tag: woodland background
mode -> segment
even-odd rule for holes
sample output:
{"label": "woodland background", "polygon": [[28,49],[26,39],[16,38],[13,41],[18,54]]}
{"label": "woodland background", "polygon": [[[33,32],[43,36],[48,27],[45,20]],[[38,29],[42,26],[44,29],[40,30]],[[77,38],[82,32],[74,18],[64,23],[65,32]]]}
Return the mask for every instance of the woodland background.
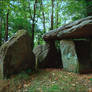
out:
{"label": "woodland background", "polygon": [[87,16],[92,15],[92,0],[0,0],[0,45],[2,45],[5,41],[9,40],[11,36],[15,34],[18,30],[23,29],[27,30],[30,34],[32,39],[32,47],[33,47],[40,44],[44,43],[43,39],[42,41],[42,35],[47,32],[65,24]]}

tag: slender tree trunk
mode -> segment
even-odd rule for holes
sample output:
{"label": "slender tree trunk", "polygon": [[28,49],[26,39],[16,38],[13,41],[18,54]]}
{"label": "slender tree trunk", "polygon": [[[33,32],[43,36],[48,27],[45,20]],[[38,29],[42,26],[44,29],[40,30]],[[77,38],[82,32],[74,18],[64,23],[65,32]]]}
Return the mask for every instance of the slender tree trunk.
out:
{"label": "slender tree trunk", "polygon": [[6,30],[6,18],[5,14],[3,18],[4,30]]}
{"label": "slender tree trunk", "polygon": [[[46,32],[45,21],[45,14],[43,10],[42,10],[43,22],[44,34]],[[43,7],[43,1],[41,0],[41,7]]]}
{"label": "slender tree trunk", "polygon": [[38,41],[37,42],[39,46],[40,44],[40,35],[38,35]]}
{"label": "slender tree trunk", "polygon": [[44,34],[46,31],[45,20],[45,16],[44,12],[42,13],[43,17],[43,22]]}
{"label": "slender tree trunk", "polygon": [[90,0],[86,0],[87,13],[87,16],[92,16],[92,3],[91,5],[92,1]]}
{"label": "slender tree trunk", "polygon": [[8,39],[8,21],[9,11],[6,15],[6,25],[5,36],[5,41],[9,40]]}
{"label": "slender tree trunk", "polygon": [[56,28],[58,28],[58,9],[57,11],[58,7],[58,2],[57,0],[57,4],[56,15]]}
{"label": "slender tree trunk", "polygon": [[0,47],[2,44],[2,17],[0,17]]}
{"label": "slender tree trunk", "polygon": [[32,50],[34,46],[34,35],[35,25],[35,21],[36,9],[37,0],[35,0],[34,7],[34,12],[32,20]]}
{"label": "slender tree trunk", "polygon": [[2,2],[1,0],[0,7],[0,47],[2,43]]}
{"label": "slender tree trunk", "polygon": [[52,9],[51,20],[51,30],[53,30],[53,14],[54,4],[54,0],[51,0],[52,4]]}

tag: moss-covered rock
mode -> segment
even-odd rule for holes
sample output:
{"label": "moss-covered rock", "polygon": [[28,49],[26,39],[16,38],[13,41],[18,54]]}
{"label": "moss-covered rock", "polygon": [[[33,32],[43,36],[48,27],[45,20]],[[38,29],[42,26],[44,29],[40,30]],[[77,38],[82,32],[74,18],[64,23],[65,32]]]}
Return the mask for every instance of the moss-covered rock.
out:
{"label": "moss-covered rock", "polygon": [[33,51],[32,53],[31,42],[32,42],[31,39],[26,30],[19,30],[11,39],[3,44],[0,49],[0,78],[2,78],[10,76],[10,75],[18,73],[29,68],[32,69],[34,68],[34,60],[35,62]]}
{"label": "moss-covered rock", "polygon": [[50,42],[52,43],[47,44],[49,43],[42,45],[40,45],[35,48],[34,49],[33,51],[35,55],[36,59],[36,64],[35,64],[37,69],[37,67],[42,68],[58,68],[62,67],[62,61],[61,60],[59,51],[56,49],[55,44],[54,42]]}

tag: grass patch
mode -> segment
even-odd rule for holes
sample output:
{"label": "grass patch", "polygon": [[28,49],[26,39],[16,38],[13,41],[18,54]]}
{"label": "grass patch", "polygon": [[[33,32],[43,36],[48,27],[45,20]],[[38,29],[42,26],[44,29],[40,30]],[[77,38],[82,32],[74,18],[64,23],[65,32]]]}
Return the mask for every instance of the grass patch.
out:
{"label": "grass patch", "polygon": [[82,78],[77,74],[67,72],[58,70],[52,70],[48,71],[44,70],[45,71],[42,71],[34,76],[37,76],[35,77],[34,78],[31,82],[31,84],[28,88],[28,92],[87,92],[91,84],[91,86],[92,86],[91,82],[87,80],[89,79],[85,78],[87,79]]}

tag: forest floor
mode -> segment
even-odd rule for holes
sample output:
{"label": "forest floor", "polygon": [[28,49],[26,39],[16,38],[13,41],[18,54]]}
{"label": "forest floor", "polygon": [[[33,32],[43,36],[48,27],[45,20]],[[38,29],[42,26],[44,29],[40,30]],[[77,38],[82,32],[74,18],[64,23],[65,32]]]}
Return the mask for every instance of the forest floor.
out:
{"label": "forest floor", "polygon": [[31,74],[31,75],[26,73],[22,73],[16,76],[12,76],[11,79],[7,80],[0,80],[0,92],[92,92],[92,74],[76,74],[71,72],[67,72],[63,70],[59,69],[42,69],[44,70],[40,70],[40,72],[35,73]]}

